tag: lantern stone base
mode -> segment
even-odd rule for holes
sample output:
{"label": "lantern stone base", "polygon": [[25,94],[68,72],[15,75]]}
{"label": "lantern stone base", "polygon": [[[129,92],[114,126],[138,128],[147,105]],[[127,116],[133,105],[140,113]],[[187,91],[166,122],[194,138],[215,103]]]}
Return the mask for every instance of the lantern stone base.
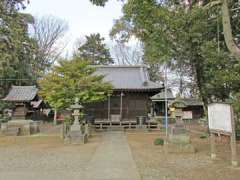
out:
{"label": "lantern stone base", "polygon": [[88,139],[88,134],[84,133],[82,133],[81,128],[82,130],[81,125],[73,124],[70,129],[70,131],[65,139],[65,143],[70,144],[68,143],[73,144],[83,144],[87,143]]}
{"label": "lantern stone base", "polygon": [[176,126],[171,129],[171,133],[168,138],[168,142],[167,140],[164,144],[164,148],[165,152],[174,153],[195,153],[196,151],[196,150],[192,144],[191,145],[190,137],[186,132],[186,130],[181,126]]}
{"label": "lantern stone base", "polygon": [[177,144],[169,142],[165,143],[164,144],[164,151],[167,153],[195,153],[196,151],[196,150],[193,146],[192,144],[183,144],[179,143]]}
{"label": "lantern stone base", "polygon": [[7,136],[25,136],[35,134],[40,132],[39,127],[39,123],[31,120],[12,120],[6,123],[2,123],[1,126],[1,134]]}
{"label": "lantern stone base", "polygon": [[72,131],[69,133],[69,137],[68,142],[71,144],[83,144],[87,143],[88,139],[87,135],[85,134],[80,133],[82,132],[76,131]]}

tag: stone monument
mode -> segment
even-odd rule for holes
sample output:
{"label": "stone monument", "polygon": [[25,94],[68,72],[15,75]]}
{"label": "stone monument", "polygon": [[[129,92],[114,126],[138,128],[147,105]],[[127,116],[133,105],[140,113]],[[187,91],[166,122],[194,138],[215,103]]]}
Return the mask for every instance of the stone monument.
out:
{"label": "stone monument", "polygon": [[75,100],[75,104],[70,107],[73,111],[72,117],[73,115],[74,119],[74,122],[72,126],[71,124],[70,130],[67,137],[67,141],[68,141],[72,144],[85,144],[88,140],[88,135],[85,126],[85,130],[83,127],[83,124],[79,122],[79,118],[81,115],[83,107],[80,103],[79,105],[79,100],[77,97]]}
{"label": "stone monument", "polygon": [[171,127],[170,132],[168,139],[164,145],[165,149],[167,152],[186,153],[193,153],[195,152],[195,148],[192,145],[190,141],[190,137],[187,133],[186,128],[185,130],[183,119],[182,121],[183,113],[183,108],[186,107],[184,102],[180,101],[174,101],[171,106],[175,109],[173,113],[174,116],[176,120],[175,126]]}

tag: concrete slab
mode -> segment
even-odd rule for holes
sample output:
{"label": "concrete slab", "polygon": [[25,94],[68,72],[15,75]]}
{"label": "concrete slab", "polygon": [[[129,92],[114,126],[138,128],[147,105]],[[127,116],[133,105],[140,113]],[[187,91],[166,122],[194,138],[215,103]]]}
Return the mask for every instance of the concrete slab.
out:
{"label": "concrete slab", "polygon": [[101,145],[97,149],[91,160],[88,165],[84,173],[84,179],[87,180],[139,180],[141,179],[135,163],[132,156],[131,151],[126,138],[124,132],[107,132],[103,134],[103,141]]}

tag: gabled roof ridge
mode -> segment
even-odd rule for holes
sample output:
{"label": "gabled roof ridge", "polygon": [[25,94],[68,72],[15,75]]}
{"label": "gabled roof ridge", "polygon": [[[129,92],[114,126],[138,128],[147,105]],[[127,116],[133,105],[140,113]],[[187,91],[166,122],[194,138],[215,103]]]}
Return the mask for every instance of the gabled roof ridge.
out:
{"label": "gabled roof ridge", "polygon": [[129,65],[112,65],[108,66],[95,66],[96,70],[95,74],[104,76],[104,81],[108,82],[112,84],[114,89],[123,89],[142,90],[153,89],[157,90],[162,88],[161,84],[150,81],[148,74],[148,70],[145,65],[133,65],[135,66]]}
{"label": "gabled roof ridge", "polygon": [[6,101],[27,102],[32,100],[36,97],[38,92],[38,88],[35,86],[12,86],[9,92],[5,98],[2,100]]}
{"label": "gabled roof ridge", "polygon": [[146,65],[92,65],[93,67],[102,68],[148,68],[148,66]]}
{"label": "gabled roof ridge", "polygon": [[20,86],[12,85],[12,88],[32,88],[30,87],[34,88],[38,88],[34,85],[30,86]]}

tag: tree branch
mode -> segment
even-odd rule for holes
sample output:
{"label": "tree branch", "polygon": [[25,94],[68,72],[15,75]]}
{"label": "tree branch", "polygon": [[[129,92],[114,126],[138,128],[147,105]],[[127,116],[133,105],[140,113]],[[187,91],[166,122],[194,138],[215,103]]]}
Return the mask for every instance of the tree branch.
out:
{"label": "tree branch", "polygon": [[223,30],[224,36],[226,44],[229,50],[232,54],[234,56],[238,59],[240,58],[240,49],[236,44],[234,41],[232,31],[230,19],[229,9],[228,4],[228,0],[222,0],[222,14]]}
{"label": "tree branch", "polygon": [[205,9],[209,9],[215,6],[217,6],[221,4],[222,3],[221,0],[215,0],[217,1],[212,1],[208,3],[208,4],[204,6]]}

